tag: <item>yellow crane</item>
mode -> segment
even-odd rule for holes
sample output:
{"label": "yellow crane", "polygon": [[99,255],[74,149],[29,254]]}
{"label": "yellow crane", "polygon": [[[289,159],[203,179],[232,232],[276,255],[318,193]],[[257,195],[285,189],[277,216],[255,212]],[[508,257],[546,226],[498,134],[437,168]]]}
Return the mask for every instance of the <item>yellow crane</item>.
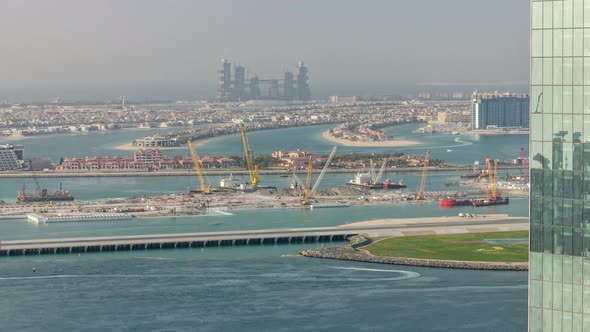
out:
{"label": "yellow crane", "polygon": [[302,202],[301,200],[302,205],[309,205],[310,203],[311,191],[312,191],[311,184],[312,179],[313,163],[313,162],[311,158],[309,159],[308,168],[306,182],[304,190],[303,197]]}
{"label": "yellow crane", "polygon": [[[491,197],[492,197],[496,196],[494,194],[493,184],[494,180],[494,170],[492,164],[492,158],[489,157],[491,156],[486,156],[486,163],[488,179],[488,183],[489,183],[492,194]],[[486,189],[486,197],[489,193]]]}
{"label": "yellow crane", "polygon": [[491,198],[494,200],[498,198],[499,198],[499,194],[497,190],[497,184],[498,166],[498,159],[494,160],[494,166],[493,177],[491,176],[490,175],[491,194]]}
{"label": "yellow crane", "polygon": [[247,166],[250,178],[250,183],[254,189],[259,184],[260,178],[259,173],[259,169],[258,165],[254,165],[253,160],[252,152],[250,147],[246,133],[246,129],[243,123],[242,125],[241,123],[240,128],[242,139]]}
{"label": "yellow crane", "polygon": [[190,150],[195,169],[199,178],[202,193],[205,194],[209,194],[213,193],[211,186],[206,183],[202,168],[202,164],[198,154],[197,153],[193,145],[191,140],[188,140],[187,142]]}
{"label": "yellow crane", "polygon": [[420,200],[424,199],[424,192],[426,181],[430,159],[430,150],[427,150],[425,159],[424,160],[424,164],[423,168],[421,181],[419,190],[415,198],[416,200]]}

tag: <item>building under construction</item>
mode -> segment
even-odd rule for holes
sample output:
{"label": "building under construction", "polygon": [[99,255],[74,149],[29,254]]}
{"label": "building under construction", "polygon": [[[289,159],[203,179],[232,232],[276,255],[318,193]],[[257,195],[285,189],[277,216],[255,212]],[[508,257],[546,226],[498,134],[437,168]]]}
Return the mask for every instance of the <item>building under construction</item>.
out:
{"label": "building under construction", "polygon": [[303,62],[298,62],[296,73],[286,71],[281,79],[272,78],[268,79],[263,79],[255,75],[247,79],[245,67],[239,65],[235,65],[232,73],[231,63],[226,59],[220,59],[218,69],[218,101],[225,101],[267,100],[279,100],[294,101],[292,100],[306,101],[311,100],[311,94],[309,84],[308,70]]}

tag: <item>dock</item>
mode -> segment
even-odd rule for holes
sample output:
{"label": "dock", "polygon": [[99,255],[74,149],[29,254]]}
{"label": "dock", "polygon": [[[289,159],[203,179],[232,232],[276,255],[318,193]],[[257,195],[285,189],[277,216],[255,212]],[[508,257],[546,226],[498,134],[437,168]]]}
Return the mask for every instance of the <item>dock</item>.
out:
{"label": "dock", "polygon": [[518,217],[498,216],[494,217],[468,218],[455,217],[447,218],[420,218],[380,220],[363,222],[331,227],[254,230],[194,233],[159,234],[124,236],[91,237],[79,238],[65,238],[0,241],[0,256],[26,255],[113,251],[124,251],[171,248],[181,248],[248,245],[260,245],[286,243],[315,243],[337,241],[344,241],[357,234],[366,234],[371,237],[380,237],[449,234],[491,232],[522,230],[529,230],[528,218]]}
{"label": "dock", "polygon": [[26,215],[27,219],[36,223],[48,223],[71,222],[98,221],[126,220],[130,220],[134,217],[130,214],[124,213],[98,214],[91,214],[79,215],[75,214],[71,215],[47,215],[40,213],[31,213]]}

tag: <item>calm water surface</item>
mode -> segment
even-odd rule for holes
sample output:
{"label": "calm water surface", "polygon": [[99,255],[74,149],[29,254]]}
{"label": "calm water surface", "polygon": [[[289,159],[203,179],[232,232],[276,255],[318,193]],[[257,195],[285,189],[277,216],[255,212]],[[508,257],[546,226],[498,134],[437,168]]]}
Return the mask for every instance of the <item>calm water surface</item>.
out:
{"label": "calm water surface", "polygon": [[[519,156],[521,146],[528,150],[528,135],[462,135],[458,136],[449,134],[412,134],[412,130],[420,126],[419,124],[410,124],[383,129],[397,138],[421,142],[423,145],[416,147],[355,147],[339,146],[339,151],[364,153],[379,152],[402,152],[406,154],[424,155],[426,149],[432,149],[432,158],[441,159],[451,164],[470,165],[476,160],[484,161],[487,154],[496,159],[513,159]],[[130,143],[133,139],[161,132],[180,130],[184,128],[160,128],[143,130],[123,130],[103,132],[93,132],[85,134],[32,137],[20,140],[4,141],[0,138],[0,143],[25,144],[25,158],[42,157],[51,158],[54,163],[58,163],[61,157],[75,157],[117,155],[133,155],[132,151],[116,150],[117,146]],[[327,154],[334,144],[322,138],[322,133],[334,127],[333,124],[253,132],[248,134],[250,143],[255,154],[269,154],[278,150],[294,150],[299,148]],[[198,153],[205,155],[242,155],[241,135],[236,134],[215,138],[198,147]],[[168,154],[188,154],[187,147],[176,150],[169,150]]]}
{"label": "calm water surface", "polygon": [[[0,260],[0,330],[12,331],[117,330],[282,331],[320,330],[331,331],[526,331],[527,305],[527,273],[449,270],[321,260],[290,255],[318,244],[301,245],[247,246],[230,248],[182,249],[158,250],[94,254],[5,257]],[[329,226],[370,219],[455,215],[460,212],[505,213],[516,216],[527,216],[527,199],[516,199],[508,206],[489,207],[475,210],[467,207],[442,211],[436,203],[391,205],[334,209],[315,209],[237,210],[197,217],[136,219],[129,222],[113,222],[36,225],[23,220],[0,220],[0,240],[87,236],[213,231],[291,227]],[[486,155],[501,159],[517,158],[521,146],[527,147],[528,136],[419,135],[411,134],[416,124],[387,129],[397,138],[422,141],[425,146],[404,148],[372,148],[340,147],[341,152],[399,152],[422,155],[430,147],[433,157],[455,164],[472,164],[474,160],[484,160]],[[90,200],[100,198],[183,192],[197,183],[191,177],[133,178],[40,179],[41,184],[51,190],[62,182],[79,200]],[[58,163],[60,156],[131,155],[114,147],[162,130],[120,131],[82,135],[30,138],[17,143],[25,144],[27,157],[47,157]],[[300,148],[327,153],[333,143],[323,140],[320,134],[333,126],[318,126],[249,133],[250,141],[255,153],[270,153],[279,149],[288,150]],[[213,139],[198,149],[201,154],[241,154],[241,143],[238,134]],[[456,180],[457,173],[434,173],[429,176],[429,190],[443,190],[446,182]],[[11,202],[22,180],[0,179],[0,198]],[[388,174],[395,180],[402,178],[413,192],[419,180],[418,174]],[[351,175],[329,175],[325,178],[324,187],[339,185]],[[267,185],[287,187],[291,179],[266,176]]]}
{"label": "calm water surface", "polygon": [[526,331],[527,303],[527,274],[519,272],[462,271],[322,260],[289,255],[309,246],[277,245],[228,248],[186,249],[138,252],[3,258],[0,263],[0,322],[4,331],[113,330],[261,331]]}

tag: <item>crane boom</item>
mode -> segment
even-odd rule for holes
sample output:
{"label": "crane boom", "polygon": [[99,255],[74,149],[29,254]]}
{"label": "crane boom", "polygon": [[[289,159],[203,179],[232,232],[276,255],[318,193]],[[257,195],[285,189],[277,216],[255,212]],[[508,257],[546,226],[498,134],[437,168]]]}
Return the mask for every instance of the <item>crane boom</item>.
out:
{"label": "crane boom", "polygon": [[492,165],[490,156],[486,156],[486,163],[487,171],[487,175],[490,181],[491,181],[492,173]]}
{"label": "crane boom", "polygon": [[424,199],[424,192],[427,175],[429,165],[430,161],[430,150],[427,150],[425,159],[424,160],[424,164],[423,168],[421,181],[419,191],[416,196],[416,200],[420,200]]}
{"label": "crane boom", "polygon": [[246,131],[244,124],[241,124],[240,127],[245,157],[246,158],[247,166],[250,178],[250,182],[253,188],[256,188],[258,184],[260,179],[259,174],[259,169],[258,165],[254,165],[252,153],[247,136]]}
{"label": "crane boom", "polygon": [[303,183],[300,178],[299,178],[295,172],[292,173],[294,179],[297,185],[298,183],[299,185],[300,186],[295,186],[296,188],[294,189],[298,189]]}
{"label": "crane boom", "polygon": [[202,193],[205,194],[211,194],[212,192],[211,186],[206,184],[205,178],[203,174],[202,165],[201,161],[193,145],[191,140],[188,140],[187,142],[190,150],[195,169],[199,178]]}
{"label": "crane boom", "polygon": [[493,176],[494,177],[490,176],[491,189],[492,195],[492,199],[494,199],[498,198],[497,185],[498,164],[498,160],[494,160],[494,167]]}
{"label": "crane boom", "polygon": [[380,169],[378,174],[377,175],[374,180],[374,183],[377,183],[381,181],[382,176],[383,176],[387,161],[384,161]]}
{"label": "crane boom", "polygon": [[335,146],[334,146],[325,164],[312,189],[309,196],[313,196],[325,174],[335,155],[337,151],[337,147]]}
{"label": "crane boom", "polygon": [[304,196],[302,200],[302,204],[305,205],[309,205],[310,201],[311,193],[311,184],[313,167],[313,163],[311,159],[311,157],[308,164],[308,169],[305,188],[304,191]]}

